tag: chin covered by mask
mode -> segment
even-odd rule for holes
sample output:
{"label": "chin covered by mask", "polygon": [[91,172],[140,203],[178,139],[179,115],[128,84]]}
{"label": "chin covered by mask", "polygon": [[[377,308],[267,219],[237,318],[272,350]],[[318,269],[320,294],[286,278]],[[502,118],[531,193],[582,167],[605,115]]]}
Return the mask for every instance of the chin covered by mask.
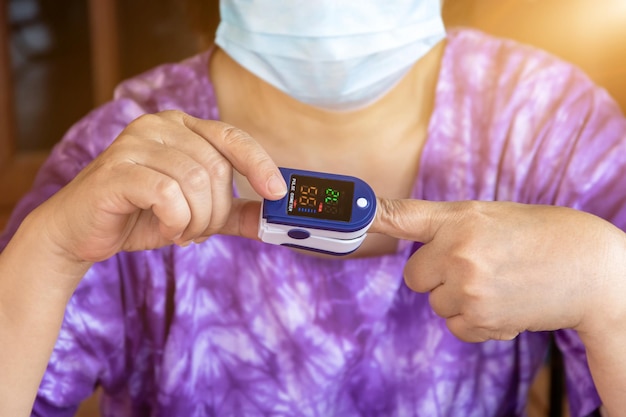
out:
{"label": "chin covered by mask", "polygon": [[446,36],[442,19],[440,0],[220,0],[221,21],[216,36],[216,44],[247,70],[295,99],[310,105],[330,110],[345,111],[365,107],[382,97],[396,85],[416,62]]}

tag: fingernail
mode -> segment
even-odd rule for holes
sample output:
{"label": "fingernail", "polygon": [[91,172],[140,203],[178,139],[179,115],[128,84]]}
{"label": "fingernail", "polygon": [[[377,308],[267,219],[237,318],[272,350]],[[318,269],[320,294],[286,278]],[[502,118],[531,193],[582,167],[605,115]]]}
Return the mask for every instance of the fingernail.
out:
{"label": "fingernail", "polygon": [[279,197],[283,197],[287,191],[287,187],[285,182],[282,176],[272,175],[268,181],[267,185],[269,190],[274,196]]}

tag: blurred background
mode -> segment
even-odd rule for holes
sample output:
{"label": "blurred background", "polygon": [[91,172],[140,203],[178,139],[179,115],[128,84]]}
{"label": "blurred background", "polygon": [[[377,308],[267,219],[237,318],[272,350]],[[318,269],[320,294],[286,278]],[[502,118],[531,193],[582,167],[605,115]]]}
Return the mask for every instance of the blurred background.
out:
{"label": "blurred background", "polygon": [[[176,61],[189,56],[210,43],[218,21],[218,0],[0,0],[0,231],[14,204],[29,187],[38,168],[51,148],[71,125],[93,108],[110,98],[114,86],[120,81],[166,61]],[[626,0],[445,0],[444,15],[447,26],[471,26],[499,36],[508,37],[543,48],[577,65],[616,99],[626,111]],[[548,416],[548,378],[539,378],[529,412],[531,416]],[[89,402],[80,413],[85,416],[97,415]]]}
{"label": "blurred background", "polygon": [[[49,150],[70,126],[95,106],[109,99],[115,85],[121,80],[146,70],[159,63],[179,60],[194,53],[203,45],[210,44],[218,19],[218,0],[0,0],[0,230],[6,219],[7,213],[18,198],[28,188],[37,169]],[[593,79],[608,90],[626,110],[626,0],[446,0],[443,8],[447,26],[472,26],[493,34],[512,38],[541,47],[581,67]]]}

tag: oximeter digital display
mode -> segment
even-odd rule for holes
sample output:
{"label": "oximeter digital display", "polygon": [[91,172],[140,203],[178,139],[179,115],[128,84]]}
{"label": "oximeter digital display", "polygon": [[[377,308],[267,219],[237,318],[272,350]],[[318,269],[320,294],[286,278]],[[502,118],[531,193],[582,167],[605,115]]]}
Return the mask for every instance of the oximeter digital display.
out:
{"label": "oximeter digital display", "polygon": [[291,174],[290,187],[287,213],[291,215],[308,217],[328,220],[345,221],[350,221],[352,209],[354,190],[354,182],[342,180],[316,177],[308,175],[301,175]]}
{"label": "oximeter digital display", "polygon": [[259,229],[259,238],[264,242],[337,255],[343,255],[353,252],[361,245],[374,218],[376,210],[376,197],[370,186],[360,179],[349,176],[284,168],[279,168],[288,186],[288,191],[285,197],[277,201],[263,200]]}

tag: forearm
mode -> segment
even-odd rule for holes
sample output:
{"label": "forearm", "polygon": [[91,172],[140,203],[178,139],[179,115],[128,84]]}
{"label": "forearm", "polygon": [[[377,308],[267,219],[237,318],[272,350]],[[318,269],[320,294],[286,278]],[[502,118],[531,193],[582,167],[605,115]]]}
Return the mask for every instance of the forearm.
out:
{"label": "forearm", "polygon": [[40,215],[33,213],[23,223],[0,257],[0,416],[30,416],[32,404],[58,334],[63,318],[66,305],[80,279],[90,265],[86,263],[71,261],[58,252],[52,243],[46,240],[46,234],[41,232],[45,219]]}
{"label": "forearm", "polygon": [[586,349],[588,361],[594,382],[603,403],[603,415],[614,416],[622,416],[626,407],[626,235],[620,232],[615,242],[609,246],[613,249],[607,256],[605,263],[601,263],[597,266],[598,270],[608,271],[603,278],[598,280],[598,286],[602,289],[599,293],[604,295],[599,299],[595,299],[594,308],[586,316],[577,329]]}
{"label": "forearm", "polygon": [[605,338],[591,341],[589,338],[583,338],[586,347],[589,364],[594,381],[602,401],[605,413],[602,415],[615,416],[621,416],[626,408],[626,352],[624,348],[626,345],[626,329],[617,329]]}

